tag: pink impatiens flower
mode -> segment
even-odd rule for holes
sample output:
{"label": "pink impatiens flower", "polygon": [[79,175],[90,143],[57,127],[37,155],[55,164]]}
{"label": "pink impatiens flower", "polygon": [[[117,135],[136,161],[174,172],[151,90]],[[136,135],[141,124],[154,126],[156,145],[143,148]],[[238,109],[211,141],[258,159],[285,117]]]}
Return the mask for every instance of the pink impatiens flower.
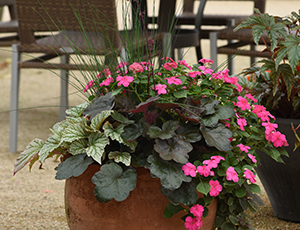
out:
{"label": "pink impatiens flower", "polygon": [[192,216],[187,216],[189,217],[186,217],[185,222],[185,224],[184,224],[187,230],[198,230],[198,229],[202,228],[203,223],[202,219],[198,217],[194,218],[190,217]]}
{"label": "pink impatiens flower", "polygon": [[219,182],[219,181],[210,180],[209,183],[211,186],[210,193],[209,191],[210,196],[214,196],[214,197],[218,196],[221,191],[222,191],[222,187]]}
{"label": "pink impatiens flower", "polygon": [[257,161],[254,155],[250,154],[248,154],[248,156],[252,161],[252,162],[256,164],[257,162]]}
{"label": "pink impatiens flower", "polygon": [[238,118],[237,121],[237,123],[242,131],[246,130],[244,128],[247,124],[247,122],[245,118]]}
{"label": "pink impatiens flower", "polygon": [[244,173],[244,177],[247,179],[249,179],[251,183],[255,183],[256,181],[254,173],[250,170],[249,169],[245,169]]}
{"label": "pink impatiens flower", "polygon": [[173,77],[165,78],[165,80],[167,80],[169,85],[173,84],[177,85],[182,84],[182,81],[178,78],[177,77],[179,76],[171,76]]}
{"label": "pink impatiens flower", "polygon": [[249,149],[252,149],[248,146],[246,146],[242,144],[238,144],[237,147],[239,147],[241,151],[243,151],[247,153],[249,152]]}
{"label": "pink impatiens flower", "polygon": [[182,170],[183,170],[185,175],[189,176],[190,175],[191,177],[195,177],[196,175],[196,168],[193,164],[189,163],[186,163],[186,164],[182,166]]}
{"label": "pink impatiens flower", "polygon": [[243,110],[247,110],[246,109],[250,110],[251,108],[250,104],[248,103],[247,99],[244,98],[240,96],[237,97],[238,101],[236,104],[236,106],[240,107],[242,111]]}
{"label": "pink impatiens flower", "polygon": [[166,85],[158,84],[159,85],[155,85],[155,89],[153,86],[153,90],[154,89],[157,91],[158,95],[162,94],[166,94],[167,92],[166,88],[168,87]]}
{"label": "pink impatiens flower", "polygon": [[197,68],[203,72],[203,74],[212,74],[213,72],[213,70],[209,68],[204,66],[201,66]]}
{"label": "pink impatiens flower", "polygon": [[238,78],[236,76],[232,77],[225,76],[224,79],[224,80],[226,83],[235,84],[238,82]]}
{"label": "pink impatiens flower", "polygon": [[172,62],[168,62],[163,65],[163,68],[167,70],[176,69],[177,67],[177,63],[173,61]]}
{"label": "pink impatiens flower", "polygon": [[202,73],[199,71],[192,71],[194,72],[190,72],[188,73],[191,78],[193,78],[197,77],[198,74],[200,76]]}
{"label": "pink impatiens flower", "polygon": [[130,83],[134,80],[134,78],[130,76],[119,76],[115,79],[118,81],[118,86],[124,85],[122,86],[127,87],[128,87]]}
{"label": "pink impatiens flower", "polygon": [[262,122],[262,126],[266,127],[265,128],[265,132],[266,134],[270,134],[271,132],[275,131],[276,128],[278,128],[278,125],[274,123],[266,122]]}
{"label": "pink impatiens flower", "polygon": [[190,208],[190,212],[196,217],[201,217],[203,216],[204,208],[202,205],[196,204],[194,206]]}
{"label": "pink impatiens flower", "polygon": [[233,167],[231,165],[226,171],[226,178],[228,181],[232,180],[234,182],[238,182],[239,180],[238,174],[237,173]]}
{"label": "pink impatiens flower", "polygon": [[134,62],[134,63],[130,65],[128,69],[133,72],[136,73],[143,72],[144,69],[142,65],[136,62]]}
{"label": "pink impatiens flower", "polygon": [[85,87],[83,91],[83,92],[87,92],[87,90],[91,88],[95,85],[94,80],[90,80],[92,81],[89,81],[87,85]]}
{"label": "pink impatiens flower", "polygon": [[210,176],[211,172],[211,168],[209,166],[205,165],[201,166],[198,166],[197,168],[197,172],[201,175],[205,177],[206,177]]}
{"label": "pink impatiens flower", "polygon": [[112,77],[108,77],[108,78],[104,80],[104,81],[99,84],[100,87],[105,86],[109,86],[110,84],[110,83],[114,82],[114,79]]}
{"label": "pink impatiens flower", "polygon": [[213,64],[214,62],[213,61],[209,59],[203,59],[205,58],[201,59],[197,62],[200,62],[204,64]]}
{"label": "pink impatiens flower", "polygon": [[246,97],[256,103],[257,101],[257,99],[256,99],[249,93],[245,95]]}
{"label": "pink impatiens flower", "polygon": [[185,66],[190,70],[193,68],[187,64],[185,60],[180,60],[177,62],[181,65]]}
{"label": "pink impatiens flower", "polygon": [[288,146],[288,145],[285,135],[280,133],[279,131],[274,131],[276,132],[271,133],[271,141],[275,147]]}

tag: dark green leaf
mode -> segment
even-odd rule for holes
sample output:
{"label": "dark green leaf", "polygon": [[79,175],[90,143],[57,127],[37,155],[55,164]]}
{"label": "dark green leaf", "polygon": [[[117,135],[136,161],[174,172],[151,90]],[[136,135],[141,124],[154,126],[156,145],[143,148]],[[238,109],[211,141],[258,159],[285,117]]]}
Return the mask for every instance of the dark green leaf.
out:
{"label": "dark green leaf", "polygon": [[88,166],[94,162],[94,161],[91,157],[87,157],[87,155],[85,154],[81,154],[79,155],[71,156],[57,166],[55,169],[57,171],[55,179],[60,180],[68,179],[69,178],[73,176],[76,177],[80,176],[87,168]]}
{"label": "dark green leaf", "polygon": [[181,125],[180,126],[176,131],[178,134],[183,135],[185,140],[192,143],[200,141],[202,137],[200,131],[199,133],[199,129],[197,127],[190,125],[186,125]]}
{"label": "dark green leaf", "polygon": [[182,168],[182,164],[179,164],[173,161],[166,161],[162,159],[156,154],[155,155],[151,155],[148,157],[148,161],[151,165],[150,164],[150,169],[151,175],[157,178],[160,178],[162,186],[166,189],[170,190],[174,190],[179,188],[181,186],[182,182],[190,182],[191,178],[186,176],[183,172]]}
{"label": "dark green leaf", "polygon": [[143,132],[143,128],[141,123],[139,122],[140,123],[135,123],[127,126],[124,128],[124,132],[121,135],[122,138],[126,141],[132,141],[137,139]]}
{"label": "dark green leaf", "polygon": [[108,202],[113,199],[117,201],[124,201],[128,197],[130,192],[136,187],[136,183],[137,175],[135,170],[130,169],[123,171],[122,167],[114,163],[106,164],[100,167],[100,171],[95,174],[92,179],[92,182],[96,185],[94,193],[96,197],[99,202]]}
{"label": "dark green leaf", "polygon": [[168,203],[170,204],[167,204],[166,208],[163,214],[165,216],[163,217],[170,218],[175,214],[185,209],[180,205],[173,205],[172,203]]}
{"label": "dark green leaf", "polygon": [[235,191],[235,195],[239,198],[246,196],[246,189],[243,187],[238,187]]}
{"label": "dark green leaf", "polygon": [[152,138],[158,138],[163,139],[163,140],[172,138],[175,134],[175,130],[179,127],[179,121],[175,121],[169,120],[162,125],[162,129],[156,126],[153,126],[151,125],[148,132],[146,133]]}
{"label": "dark green leaf", "polygon": [[261,191],[260,187],[256,184],[250,184],[249,187],[251,192],[260,194],[261,192]]}
{"label": "dark green leaf", "polygon": [[186,98],[188,93],[188,91],[186,90],[178,90],[180,91],[175,91],[173,94],[175,98]]}
{"label": "dark green leaf", "polygon": [[183,140],[180,136],[176,135],[170,139],[166,140],[156,139],[154,147],[154,150],[159,153],[159,155],[162,159],[167,160],[173,160],[179,163],[184,164],[188,162],[189,155],[187,154],[191,151],[192,151],[193,147],[190,143],[190,142]]}

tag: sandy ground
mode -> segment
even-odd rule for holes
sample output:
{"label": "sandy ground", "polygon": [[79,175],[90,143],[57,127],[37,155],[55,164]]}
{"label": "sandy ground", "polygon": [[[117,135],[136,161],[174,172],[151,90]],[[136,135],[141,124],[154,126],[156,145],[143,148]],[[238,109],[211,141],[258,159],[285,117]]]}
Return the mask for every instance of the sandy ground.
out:
{"label": "sandy ground", "polygon": [[[37,165],[33,168],[31,174],[26,168],[15,176],[12,175],[13,167],[18,154],[8,153],[9,117],[8,111],[9,109],[10,85],[10,53],[2,50],[0,53],[0,107],[0,229],[24,230],[25,229],[33,230],[40,229],[68,229],[64,211],[64,181],[58,181],[54,179],[55,175],[54,169],[58,163],[50,159],[44,167],[44,170],[39,170]],[[22,151],[31,140],[37,137],[45,140],[49,134],[49,129],[57,120],[59,97],[59,78],[54,74],[45,70],[34,70],[22,70],[21,74],[20,95],[20,103],[19,122],[18,151]],[[300,230],[300,225],[279,220],[274,216],[268,199],[263,189],[261,196],[265,203],[265,207],[260,208],[256,214],[249,214],[253,224],[258,230],[271,229],[277,229]],[[300,1],[294,0],[276,1],[278,0],[267,0],[267,12],[279,15],[286,15],[293,10],[300,9]],[[226,7],[220,7],[214,2],[210,2],[206,8],[206,13],[219,12],[235,12],[242,13],[243,8],[239,7],[236,9],[228,2]],[[237,73],[249,65],[249,58],[237,57],[236,59],[235,72]],[[83,101],[76,95],[72,94],[70,97],[70,105],[75,105]],[[208,41],[203,41],[203,49],[204,57],[209,58]],[[191,63],[195,63],[197,61],[191,49],[186,59]],[[220,55],[219,59],[219,63],[226,59]]]}

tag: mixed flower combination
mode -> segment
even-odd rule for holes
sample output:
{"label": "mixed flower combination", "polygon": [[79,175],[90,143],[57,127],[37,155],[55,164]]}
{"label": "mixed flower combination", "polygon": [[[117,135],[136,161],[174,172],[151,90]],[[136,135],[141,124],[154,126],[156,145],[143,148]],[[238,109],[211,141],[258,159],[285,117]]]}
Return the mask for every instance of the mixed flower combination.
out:
{"label": "mixed flower combination", "polygon": [[[170,58],[164,58],[164,64],[157,68],[149,62],[119,63],[115,69],[104,69],[95,75],[82,90],[89,95],[89,101],[67,111],[68,116],[62,121],[54,125],[51,130],[53,134],[46,142],[37,139],[33,140],[17,160],[14,172],[18,171],[28,163],[32,164],[38,160],[42,165],[47,157],[61,156],[65,159],[57,168],[57,179],[65,179],[82,174],[90,164],[97,163],[103,166],[91,179],[95,185],[96,197],[99,202],[107,202],[113,199],[123,202],[136,185],[136,167],[143,167],[149,169],[152,177],[160,178],[163,194],[167,196],[170,202],[163,214],[168,218],[180,211],[185,210],[185,227],[190,230],[201,229],[203,220],[208,214],[208,205],[217,197],[218,207],[215,225],[218,229],[252,229],[245,212],[249,208],[255,211],[262,202],[257,195],[261,190],[256,183],[254,167],[260,163],[256,150],[261,150],[276,160],[281,161],[281,155],[288,155],[283,147],[288,145],[284,135],[276,130],[275,118],[262,106],[257,104],[257,100],[239,84],[239,77],[228,75],[228,69],[216,73],[208,67],[213,61],[206,59],[201,59],[198,64],[191,66],[184,61],[176,62]],[[120,177],[124,186],[118,187]],[[202,198],[198,198],[198,192],[205,194]],[[122,188],[122,193],[117,192]]]}

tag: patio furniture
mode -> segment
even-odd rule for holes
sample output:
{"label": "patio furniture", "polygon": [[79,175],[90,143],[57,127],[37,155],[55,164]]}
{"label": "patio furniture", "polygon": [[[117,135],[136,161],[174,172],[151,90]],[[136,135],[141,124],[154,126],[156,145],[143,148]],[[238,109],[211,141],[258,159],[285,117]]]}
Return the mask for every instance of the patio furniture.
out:
{"label": "patio furniture", "polygon": [[[69,62],[70,56],[76,52],[89,53],[104,55],[112,51],[101,34],[103,31],[110,40],[114,50],[121,52],[120,39],[116,31],[108,29],[105,30],[100,24],[97,28],[93,22],[88,23],[88,19],[94,19],[94,12],[103,12],[103,14],[98,14],[96,17],[109,27],[113,28],[117,28],[115,1],[111,0],[104,1],[94,0],[85,1],[79,0],[75,0],[71,1],[67,0],[16,0],[19,30],[20,43],[12,45],[12,63],[11,94],[10,117],[10,132],[9,151],[15,153],[17,150],[19,95],[19,85],[21,69],[27,68],[57,69],[61,70],[61,84],[60,107],[59,115],[61,120],[65,115],[65,111],[68,106],[68,74],[69,70],[85,70],[87,66],[78,65]],[[35,35],[40,32],[50,32],[50,36],[38,39]],[[82,26],[86,32],[83,32],[78,22],[80,19],[75,16],[74,11],[75,9],[78,15],[84,15],[82,19]],[[54,58],[60,57],[60,63],[49,62]],[[33,57],[29,60],[21,60],[24,55]],[[86,45],[86,39],[88,38],[93,47]],[[35,57],[33,53],[38,53],[42,56]],[[95,66],[88,66],[88,68],[95,68]],[[90,7],[93,6],[93,11]],[[64,28],[61,31],[60,27]],[[63,31],[70,31],[66,33]]]}
{"label": "patio furniture", "polygon": [[8,7],[10,17],[10,21],[0,21],[0,35],[1,33],[0,40],[0,47],[5,47],[10,46],[15,43],[19,41],[18,32],[18,23],[17,19],[15,1],[13,0],[0,0],[0,7]]}

